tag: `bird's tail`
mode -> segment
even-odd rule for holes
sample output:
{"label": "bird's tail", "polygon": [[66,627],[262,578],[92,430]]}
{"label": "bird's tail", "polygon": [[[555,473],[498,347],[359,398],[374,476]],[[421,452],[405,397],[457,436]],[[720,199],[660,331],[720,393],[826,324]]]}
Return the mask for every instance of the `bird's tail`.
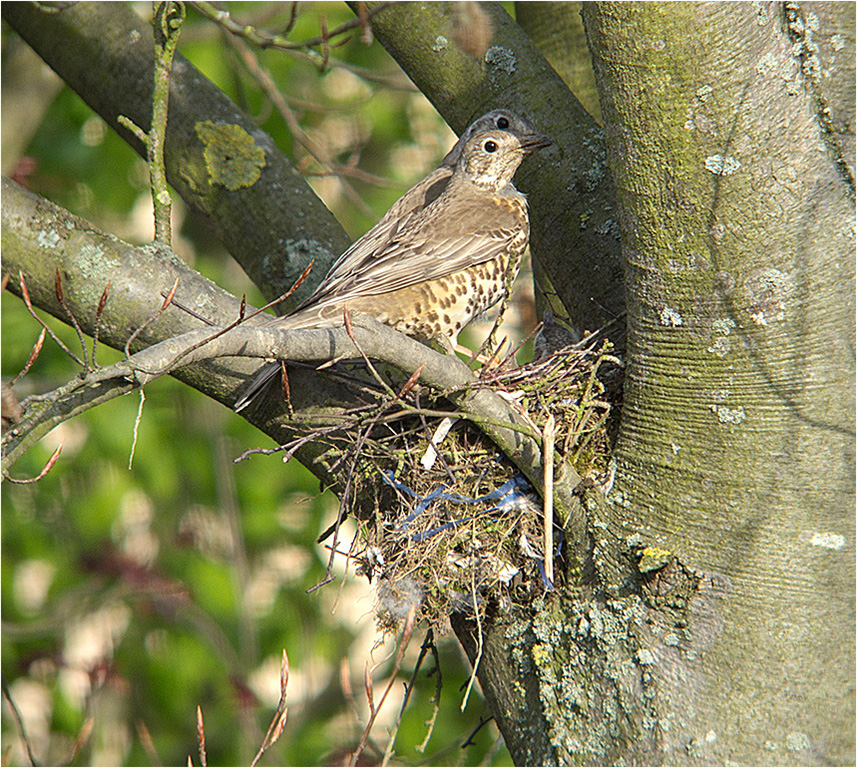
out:
{"label": "bird's tail", "polygon": [[235,412],[239,412],[250,404],[277,374],[280,369],[280,362],[274,362],[267,364],[260,369],[234,404],[233,408]]}

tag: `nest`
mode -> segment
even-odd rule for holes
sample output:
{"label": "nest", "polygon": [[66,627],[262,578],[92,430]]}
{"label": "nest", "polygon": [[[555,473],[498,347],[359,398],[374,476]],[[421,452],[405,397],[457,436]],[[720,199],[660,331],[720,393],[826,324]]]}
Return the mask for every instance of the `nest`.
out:
{"label": "nest", "polygon": [[[417,388],[405,398],[416,410],[404,410],[388,401],[359,419],[327,457],[349,467],[342,506],[360,519],[359,537],[348,554],[377,587],[377,616],[382,629],[396,628],[412,608],[433,626],[444,630],[449,615],[457,611],[482,618],[489,609],[507,610],[559,585],[548,583],[544,565],[542,500],[519,471],[476,426],[455,414],[443,398],[431,400]],[[573,464],[582,477],[605,482],[613,433],[611,407],[621,395],[621,365],[611,354],[610,342],[592,339],[521,367],[483,371],[477,385],[494,389],[528,416],[535,430],[541,431],[549,413],[557,422],[556,452]],[[556,559],[562,560],[562,521],[555,522]],[[557,567],[554,578],[561,579],[563,568]]]}

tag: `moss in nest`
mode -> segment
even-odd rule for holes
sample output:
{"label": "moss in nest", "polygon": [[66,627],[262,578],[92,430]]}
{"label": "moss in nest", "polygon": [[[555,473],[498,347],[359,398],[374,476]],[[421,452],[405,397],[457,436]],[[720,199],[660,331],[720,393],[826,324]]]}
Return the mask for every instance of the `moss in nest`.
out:
{"label": "moss in nest", "polygon": [[401,468],[397,477],[391,470],[383,470],[383,481],[397,493],[397,504],[388,505],[382,520],[364,527],[365,547],[384,563],[379,570],[378,593],[378,613],[381,626],[389,629],[406,613],[416,594],[420,595],[421,616],[440,629],[451,612],[483,615],[489,604],[506,605],[512,600],[523,602],[545,589],[541,568],[541,542],[540,501],[529,485],[510,463],[502,459],[476,428],[460,421],[441,448],[442,461],[427,470],[419,461],[428,445],[428,439],[413,451],[413,462]]}

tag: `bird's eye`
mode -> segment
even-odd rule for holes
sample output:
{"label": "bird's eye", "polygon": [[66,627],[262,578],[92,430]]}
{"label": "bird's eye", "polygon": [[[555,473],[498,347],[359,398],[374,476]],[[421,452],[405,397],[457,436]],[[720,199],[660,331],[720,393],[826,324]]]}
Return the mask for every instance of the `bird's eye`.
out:
{"label": "bird's eye", "polygon": [[509,120],[505,117],[499,117],[496,124],[498,128],[504,130],[509,127]]}
{"label": "bird's eye", "polygon": [[484,150],[489,153],[492,153],[496,151],[498,147],[494,141],[489,140],[485,142],[484,146]]}

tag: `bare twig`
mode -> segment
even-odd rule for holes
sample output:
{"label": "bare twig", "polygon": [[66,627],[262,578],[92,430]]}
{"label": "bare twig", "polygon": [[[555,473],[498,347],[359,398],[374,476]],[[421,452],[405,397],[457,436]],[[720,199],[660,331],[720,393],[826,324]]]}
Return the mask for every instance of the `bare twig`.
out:
{"label": "bare twig", "polygon": [[252,26],[236,22],[227,11],[217,9],[212,3],[199,1],[191,4],[196,10],[234,35],[241,37],[262,48],[274,48],[286,51],[304,50],[328,44],[330,40],[358,27],[361,29],[361,39],[365,40],[367,27],[372,16],[384,9],[390,3],[381,3],[370,11],[363,10],[356,19],[351,20],[330,31],[323,30],[321,36],[298,42],[291,42],[284,36],[293,28],[296,11],[293,3],[292,17],[283,34],[273,35],[258,30]]}
{"label": "bare twig", "polygon": [[474,738],[479,731],[486,725],[494,719],[493,715],[488,717],[482,718],[474,730],[470,733],[468,737],[461,745],[461,749],[468,747],[472,743]]}
{"label": "bare twig", "polygon": [[346,332],[349,338],[354,344],[374,378],[388,395],[395,399],[396,395],[388,383],[384,381],[374,366],[369,358],[355,339],[350,312],[346,306],[343,310],[343,319]]}
{"label": "bare twig", "polygon": [[424,640],[421,646],[419,655],[415,663],[413,672],[411,678],[405,687],[405,692],[401,706],[397,717],[392,729],[390,737],[385,753],[381,762],[381,766],[386,766],[391,758],[398,730],[416,681],[416,679],[424,659],[430,649],[436,651],[433,638],[433,630],[430,628],[427,632]]}
{"label": "bare twig", "polygon": [[430,718],[426,723],[427,727],[426,735],[422,743],[416,747],[418,752],[424,753],[433,732],[439,712],[440,699],[442,690],[442,677],[439,654],[437,647],[432,638],[431,649],[435,664],[435,668],[428,674],[436,676],[436,686],[434,695],[431,700],[433,705],[432,714]]}
{"label": "bare twig", "polygon": [[132,444],[129,459],[128,469],[131,470],[133,467],[133,461],[138,438],[139,426],[141,422],[143,409],[145,401],[145,395],[144,390],[141,386],[140,391],[140,401],[134,423]]}
{"label": "bare twig", "polygon": [[417,606],[412,604],[405,620],[401,638],[393,665],[388,683],[376,707],[372,695],[371,674],[366,666],[365,684],[370,710],[370,715],[359,744],[350,757],[348,766],[356,766],[360,756],[365,749],[371,730],[377,716],[385,701],[387,696],[393,685],[397,676],[414,628],[415,623]]}
{"label": "bare twig", "polygon": [[171,201],[168,189],[164,159],[164,148],[166,132],[172,64],[181,26],[186,14],[184,2],[167,2],[153,2],[154,56],[154,83],[151,127],[146,143],[154,210],[155,242],[171,246]]}
{"label": "bare twig", "polygon": [[96,309],[96,313],[94,323],[92,351],[92,364],[93,368],[97,367],[96,359],[97,355],[98,338],[100,330],[100,324],[101,317],[107,302],[109,291],[112,283],[108,282],[103,292]]}
{"label": "bare twig", "polygon": [[135,722],[136,731],[141,744],[149,759],[151,766],[158,766],[162,764],[157,752],[151,733],[143,720],[138,718]]}
{"label": "bare twig", "polygon": [[79,365],[83,367],[84,363],[66,346],[46,323],[35,313],[23,273],[19,271],[20,288],[25,305],[32,317],[38,322],[65,353],[70,357]]}
{"label": "bare twig", "polygon": [[83,356],[83,373],[85,374],[91,370],[87,350],[85,336],[80,325],[71,309],[66,302],[62,282],[61,275],[59,267],[57,267],[55,281],[55,292],[57,299],[69,318],[78,336],[82,348]]}
{"label": "bare twig", "polygon": [[261,746],[251,764],[251,768],[255,767],[265,751],[275,744],[282,734],[287,721],[287,714],[286,699],[289,674],[289,662],[287,654],[284,648],[282,658],[280,674],[280,697],[276,711]]}
{"label": "bare twig", "polygon": [[90,716],[85,719],[72,748],[72,753],[69,759],[69,764],[73,763],[83,747],[84,747],[92,732],[95,722],[95,718]]}
{"label": "bare twig", "polygon": [[11,386],[23,377],[30,369],[37,358],[43,346],[46,335],[46,329],[43,327],[30,355],[25,365],[21,371],[8,382],[9,386]]}
{"label": "bare twig", "polygon": [[350,183],[343,178],[347,174],[339,165],[332,160],[325,150],[308,136],[301,127],[296,117],[277,87],[271,75],[260,63],[257,56],[241,40],[231,39],[229,41],[238,53],[247,70],[256,81],[283,118],[296,141],[326,169],[330,175],[335,175],[342,187],[353,204],[367,217],[374,218],[374,212],[363,200]]}
{"label": "bare twig", "polygon": [[40,480],[52,469],[59,457],[63,447],[63,443],[60,443],[55,450],[41,471],[36,477],[27,479],[17,479],[7,475],[5,479],[14,484],[31,484]]}
{"label": "bare twig", "polygon": [[176,278],[175,282],[167,295],[164,299],[159,309],[130,335],[125,345],[124,350],[126,357],[130,356],[130,348],[132,344],[141,333],[150,325],[157,320],[160,316],[171,304],[175,295],[179,282],[179,278]]}
{"label": "bare twig", "polygon": [[280,361],[280,368],[282,391],[283,397],[287,407],[288,412],[290,416],[294,416],[294,410],[291,398],[291,391],[288,373],[285,361]]}
{"label": "bare twig", "polygon": [[197,734],[199,755],[201,764],[204,768],[207,766],[207,761],[206,740],[203,716],[200,704],[197,707]]}
{"label": "bare twig", "polygon": [[477,627],[477,653],[474,661],[471,675],[460,707],[460,711],[464,712],[468,702],[470,693],[476,678],[484,647],[484,641],[480,614],[477,603],[477,594],[475,582],[475,570],[471,570],[471,588],[472,598],[474,602],[474,614]]}
{"label": "bare twig", "polygon": [[[291,287],[283,294],[250,314],[246,316],[246,296],[243,294],[239,308],[238,318],[230,324],[216,331],[209,336],[183,350],[168,363],[170,370],[175,369],[180,361],[198,349],[213,341],[247,321],[259,315],[267,309],[291,296],[301,285],[309,274],[314,263],[314,259],[304,270]],[[173,290],[169,298],[171,302]]]}
{"label": "bare twig", "polygon": [[4,696],[11,709],[18,731],[26,752],[30,765],[34,767],[37,763],[32,750],[31,744],[28,737],[18,708],[12,696],[4,674],[2,677],[2,688]]}
{"label": "bare twig", "polygon": [[354,474],[360,454],[360,452],[375,424],[370,424],[366,429],[362,431],[358,439],[348,451],[353,457],[349,467],[345,485],[340,499],[340,503],[333,532],[333,540],[325,576],[321,581],[306,590],[308,594],[313,592],[329,583],[333,580],[333,565],[337,549],[339,530],[342,522],[345,518],[347,505],[350,497]]}

